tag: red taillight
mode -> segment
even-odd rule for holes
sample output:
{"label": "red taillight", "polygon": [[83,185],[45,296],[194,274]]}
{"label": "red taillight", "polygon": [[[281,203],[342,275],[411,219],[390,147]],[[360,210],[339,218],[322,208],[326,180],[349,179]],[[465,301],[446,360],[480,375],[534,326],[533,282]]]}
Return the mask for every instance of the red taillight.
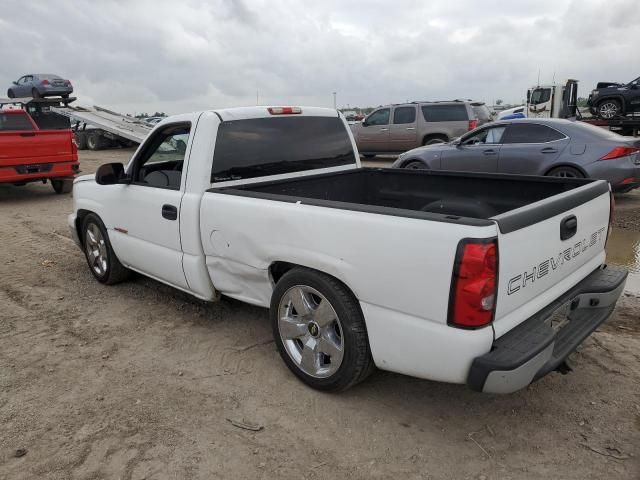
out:
{"label": "red taillight", "polygon": [[629,156],[634,154],[640,152],[640,149],[632,147],[623,147],[619,146],[621,147],[616,147],[611,151],[599,160],[610,160],[626,156]]}
{"label": "red taillight", "polygon": [[268,109],[269,113],[273,115],[290,114],[301,114],[302,112],[301,108],[299,107],[269,107]]}
{"label": "red taillight", "polygon": [[49,85],[49,81],[46,79],[45,79],[41,81],[41,85]]}
{"label": "red taillight", "polygon": [[476,127],[477,129],[478,121],[474,119],[475,120],[469,120],[468,123],[468,130],[470,131],[475,129]]}
{"label": "red taillight", "polygon": [[69,80],[65,80],[65,86],[69,86],[68,87],[72,86],[71,82]]}
{"label": "red taillight", "polygon": [[497,271],[498,261],[496,240],[473,240],[465,239],[459,244],[456,255],[451,288],[448,323],[454,326],[469,328],[482,327],[492,322],[494,316],[497,287]]}

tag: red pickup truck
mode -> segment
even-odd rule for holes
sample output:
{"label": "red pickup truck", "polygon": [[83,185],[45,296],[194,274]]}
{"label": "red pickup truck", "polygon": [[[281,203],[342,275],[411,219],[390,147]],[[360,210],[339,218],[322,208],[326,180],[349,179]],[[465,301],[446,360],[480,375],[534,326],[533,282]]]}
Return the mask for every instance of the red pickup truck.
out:
{"label": "red pickup truck", "polygon": [[29,182],[41,181],[45,184],[48,179],[56,193],[67,193],[71,191],[73,178],[79,170],[79,165],[76,145],[73,133],[70,129],[53,129],[41,130],[25,110],[21,109],[0,110],[0,183],[10,183],[16,185],[24,185]]}

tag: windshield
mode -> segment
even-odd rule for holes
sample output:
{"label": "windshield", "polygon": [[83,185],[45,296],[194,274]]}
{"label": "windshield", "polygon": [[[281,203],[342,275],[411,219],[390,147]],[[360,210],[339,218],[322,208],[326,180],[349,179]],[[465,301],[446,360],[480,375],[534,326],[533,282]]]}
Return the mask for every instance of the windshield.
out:
{"label": "windshield", "polygon": [[551,96],[551,88],[539,88],[533,90],[531,94],[530,103],[534,105],[539,105],[537,104],[545,103],[549,101]]}
{"label": "windshield", "polygon": [[264,118],[230,121],[226,121],[220,124],[215,148],[211,178],[211,183],[316,169],[356,164],[355,153],[348,133],[342,121],[337,117],[290,116],[292,117]]}

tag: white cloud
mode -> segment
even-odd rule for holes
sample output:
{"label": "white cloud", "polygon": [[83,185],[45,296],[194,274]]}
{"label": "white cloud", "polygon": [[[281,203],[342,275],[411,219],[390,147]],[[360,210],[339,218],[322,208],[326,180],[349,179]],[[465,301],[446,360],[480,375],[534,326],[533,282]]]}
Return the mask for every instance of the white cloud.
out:
{"label": "white cloud", "polygon": [[0,16],[0,88],[28,72],[49,71],[72,79],[81,103],[93,103],[128,112],[164,110],[173,113],[215,107],[255,104],[257,90],[262,104],[332,105],[332,92],[337,91],[339,105],[375,105],[408,100],[464,98],[518,101],[541,70],[541,81],[579,78],[584,96],[598,80],[629,80],[639,75],[635,59],[640,1],[620,0],[613,4],[604,0],[475,1],[425,2],[419,0],[302,2],[295,0],[192,0],[182,1],[142,0],[131,2],[125,0],[36,2],[4,0]]}

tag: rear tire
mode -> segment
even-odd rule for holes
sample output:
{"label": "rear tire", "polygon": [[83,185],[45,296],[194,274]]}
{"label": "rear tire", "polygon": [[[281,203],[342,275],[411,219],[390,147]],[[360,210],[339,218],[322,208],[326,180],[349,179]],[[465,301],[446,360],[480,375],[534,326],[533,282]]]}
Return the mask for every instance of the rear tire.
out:
{"label": "rear tire", "polygon": [[551,176],[565,178],[585,178],[585,176],[582,172],[575,168],[567,166],[561,166],[563,167],[558,167],[551,170],[545,176]]}
{"label": "rear tire", "polygon": [[103,149],[105,144],[104,139],[99,132],[91,132],[86,135],[87,142],[86,143],[89,150],[96,151]]}
{"label": "rear tire", "polygon": [[87,136],[85,132],[75,132],[75,138],[78,150],[86,150],[87,148]]}
{"label": "rear tire", "polygon": [[73,179],[51,179],[50,181],[53,188],[56,194],[63,194],[70,193],[73,188]]}
{"label": "rear tire", "polygon": [[42,96],[39,91],[35,88],[33,88],[32,91],[32,96],[34,99],[38,99],[42,98]]}
{"label": "rear tire", "polygon": [[417,160],[412,160],[407,163],[403,168],[407,169],[420,170],[424,170],[428,169],[427,165],[421,161]]}
{"label": "rear tire", "polygon": [[84,218],[80,235],[88,265],[93,276],[100,282],[105,284],[112,285],[123,281],[130,277],[131,271],[122,265],[115,254],[109,240],[106,228],[98,216],[92,213]]}
{"label": "rear tire", "polygon": [[619,101],[614,99],[609,99],[603,101],[598,104],[598,116],[604,119],[613,119],[621,114],[621,105]]}
{"label": "rear tire", "polygon": [[282,275],[275,288],[271,300],[270,315],[275,343],[284,362],[297,377],[312,388],[325,391],[343,391],[365,379],[375,368],[370,350],[364,317],[357,300],[346,286],[331,276],[307,268],[295,268]]}
{"label": "rear tire", "polygon": [[449,139],[443,136],[431,136],[429,137],[425,137],[422,144],[423,146],[444,143],[446,143]]}

